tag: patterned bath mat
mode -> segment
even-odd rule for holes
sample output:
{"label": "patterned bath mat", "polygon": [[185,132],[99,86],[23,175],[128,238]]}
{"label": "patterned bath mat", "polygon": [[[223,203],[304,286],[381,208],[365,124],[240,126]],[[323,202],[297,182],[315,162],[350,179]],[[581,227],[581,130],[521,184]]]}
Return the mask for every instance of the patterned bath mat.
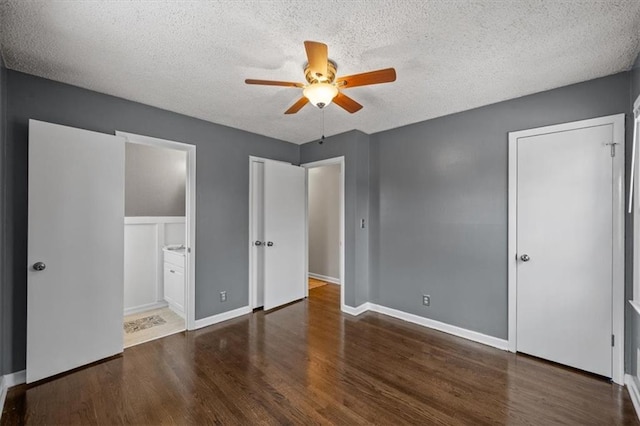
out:
{"label": "patterned bath mat", "polygon": [[136,320],[130,321],[124,323],[124,327],[125,333],[129,334],[156,326],[165,324],[166,322],[161,316],[157,315],[152,315],[150,316],[141,318]]}

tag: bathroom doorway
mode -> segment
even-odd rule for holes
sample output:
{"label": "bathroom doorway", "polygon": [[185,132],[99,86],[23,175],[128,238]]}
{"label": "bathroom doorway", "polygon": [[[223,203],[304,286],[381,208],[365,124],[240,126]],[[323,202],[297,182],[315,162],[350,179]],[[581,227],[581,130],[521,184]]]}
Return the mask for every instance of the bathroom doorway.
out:
{"label": "bathroom doorway", "polygon": [[195,199],[195,146],[141,136],[115,132],[126,137],[125,152],[124,286],[123,342],[125,348],[133,346],[193,328],[193,272],[195,264],[193,255],[195,233],[192,219]]}

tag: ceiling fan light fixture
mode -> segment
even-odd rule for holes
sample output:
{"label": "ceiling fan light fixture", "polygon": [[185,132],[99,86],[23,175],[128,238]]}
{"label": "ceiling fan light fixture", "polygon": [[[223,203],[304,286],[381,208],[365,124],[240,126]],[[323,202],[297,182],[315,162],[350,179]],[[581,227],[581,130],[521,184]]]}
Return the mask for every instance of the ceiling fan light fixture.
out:
{"label": "ceiling fan light fixture", "polygon": [[338,89],[334,84],[326,83],[315,83],[311,84],[304,88],[303,94],[310,102],[312,104],[318,108],[321,109],[325,107],[330,104],[333,99],[338,93]]}

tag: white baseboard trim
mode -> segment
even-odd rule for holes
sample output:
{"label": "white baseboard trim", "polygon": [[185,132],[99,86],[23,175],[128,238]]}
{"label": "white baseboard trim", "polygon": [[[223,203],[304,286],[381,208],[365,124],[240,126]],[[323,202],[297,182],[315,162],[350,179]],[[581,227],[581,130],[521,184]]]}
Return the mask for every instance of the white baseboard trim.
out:
{"label": "white baseboard trim", "polygon": [[341,285],[340,279],[338,278],[323,275],[310,272],[308,274],[309,277],[335,284],[340,285]]}
{"label": "white baseboard trim", "polygon": [[503,350],[508,350],[508,340],[498,338],[438,321],[379,305],[367,302],[355,307],[343,305],[341,307],[342,312],[355,316],[359,315],[367,311],[376,312],[419,325],[440,331],[483,344]]}
{"label": "white baseboard trim", "polygon": [[357,316],[371,309],[371,304],[367,302],[362,304],[357,307],[353,307],[346,305],[342,305],[341,307],[341,311],[345,313],[353,316]]}
{"label": "white baseboard trim", "polygon": [[181,308],[177,305],[171,302],[168,302],[168,305],[169,309],[183,319],[186,320],[185,315],[184,309],[179,309]]}
{"label": "white baseboard trim", "polygon": [[483,344],[503,350],[508,350],[508,340],[498,338],[438,321],[379,305],[374,304],[370,304],[370,310],[433,329],[460,337]]}
{"label": "white baseboard trim", "polygon": [[243,307],[239,308],[233,310],[201,319],[195,320],[195,329],[198,329],[212,325],[235,318],[241,316],[248,314],[252,312],[252,309],[248,306]]}
{"label": "white baseboard trim", "polygon": [[640,419],[640,391],[638,387],[637,381],[633,375],[625,374],[624,382],[627,387],[628,391],[638,418]]}
{"label": "white baseboard trim", "polygon": [[125,316],[139,313],[144,312],[150,310],[163,308],[168,306],[168,303],[166,301],[162,301],[128,308],[124,308],[124,314]]}
{"label": "white baseboard trim", "polygon": [[8,389],[14,386],[26,383],[26,370],[20,371],[2,376],[0,376],[0,419],[1,419],[5,401]]}

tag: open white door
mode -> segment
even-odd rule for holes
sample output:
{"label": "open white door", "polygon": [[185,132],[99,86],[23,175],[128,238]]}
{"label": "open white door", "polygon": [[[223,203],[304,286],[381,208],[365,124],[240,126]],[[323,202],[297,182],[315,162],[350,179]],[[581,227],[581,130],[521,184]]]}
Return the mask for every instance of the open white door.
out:
{"label": "open white door", "polygon": [[305,181],[306,170],[300,167],[278,162],[267,161],[264,165],[264,235],[266,241],[264,263],[264,309],[268,310],[305,297],[306,282],[305,271],[306,267],[305,228],[305,198],[306,194]]}
{"label": "open white door", "polygon": [[27,349],[27,384],[122,352],[123,346],[124,187],[124,138],[31,120],[29,126],[28,248]]}

